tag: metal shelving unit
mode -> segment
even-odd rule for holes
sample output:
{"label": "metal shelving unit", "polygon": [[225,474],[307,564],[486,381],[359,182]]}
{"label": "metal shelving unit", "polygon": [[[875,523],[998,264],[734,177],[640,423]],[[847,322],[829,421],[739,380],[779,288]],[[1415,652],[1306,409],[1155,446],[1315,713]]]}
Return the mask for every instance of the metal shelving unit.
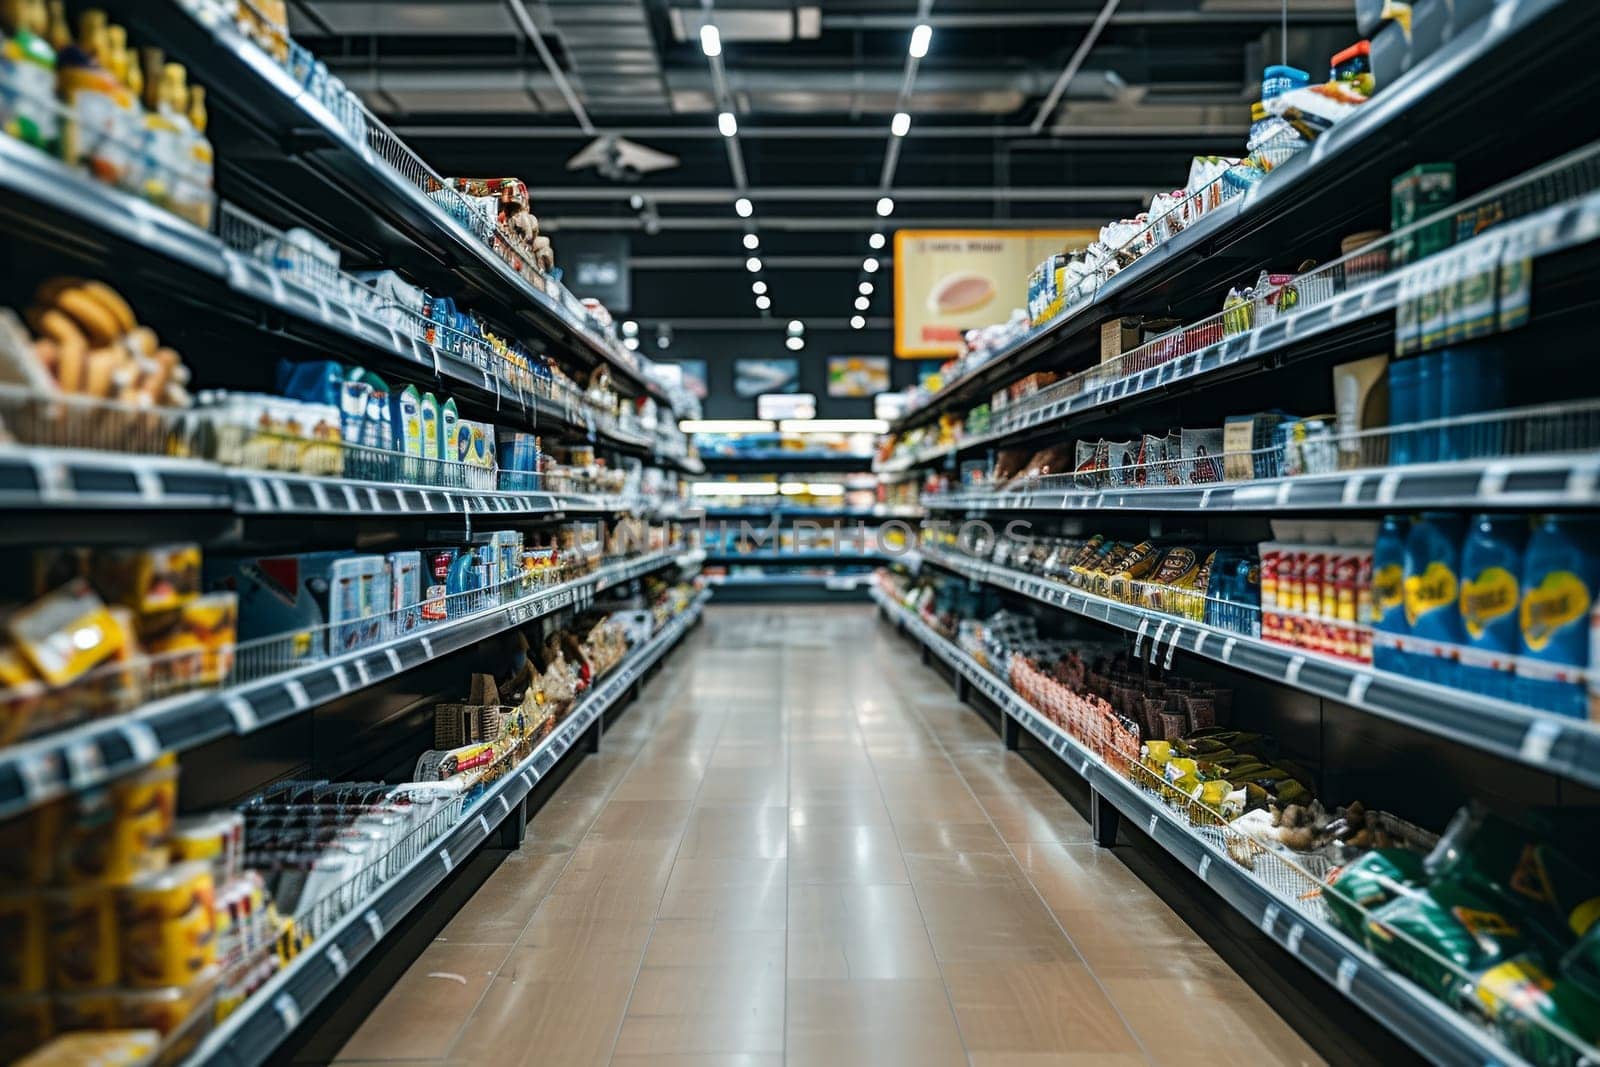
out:
{"label": "metal shelving unit", "polygon": [[873,457],[866,455],[819,452],[808,453],[798,452],[774,451],[749,455],[701,455],[702,462],[707,473],[767,473],[783,471],[803,472],[820,471],[838,472],[870,471]]}
{"label": "metal shelving unit", "polygon": [[1137,635],[1133,651],[1169,667],[1176,651],[1193,654],[1504,758],[1593,786],[1600,786],[1600,732],[1588,723],[1293,647],[1080,591],[1066,585],[971,558],[923,550],[919,561]]}
{"label": "metal shelving unit", "polygon": [[706,598],[704,594],[645,643],[634,649],[574,707],[563,722],[521,763],[476,799],[452,829],[428,845],[411,863],[358,904],[209,1035],[186,1062],[224,1067],[254,1067],[265,1062],[299,1024],[303,1017],[336,992],[351,968],[361,962],[420,902],[449,876],[456,864],[492,838],[496,829],[587,733],[602,731],[605,714],[617,705],[698,621]]}
{"label": "metal shelving unit", "polygon": [[872,593],[881,610],[900,629],[956,673],[958,693],[972,687],[1002,712],[1007,747],[1015,747],[1019,730],[1025,730],[1089,785],[1095,799],[1097,834],[1115,834],[1115,828],[1102,821],[1106,805],[1138,826],[1152,841],[1180,861],[1229,906],[1252,922],[1307,968],[1434,1063],[1496,1065],[1522,1062],[1482,1029],[1389,968],[1322,919],[1303,897],[1283,892],[1271,878],[1238,865],[1217,833],[1206,833],[1155,794],[1115,770],[1023,700],[1004,682],[878,587]]}
{"label": "metal shelving unit", "polygon": [[603,590],[668,566],[696,569],[705,559],[701,553],[664,552],[605,566],[591,574],[418,629],[412,633],[340,655],[318,659],[244,683],[170,697],[136,710],[0,749],[0,818],[6,818],[54,798],[102,783],[143,766],[163,751],[183,751],[230,734],[248,734],[356,691],[376,686],[427,662],[558,611],[584,608]]}
{"label": "metal shelving unit", "polygon": [[[1416,139],[1474,123],[1514,79],[1534,80],[1533,69],[1545,62],[1555,43],[1572,40],[1586,17],[1584,5],[1555,0],[1515,0],[1499,3],[1491,15],[1463,28],[1423,66],[1373,97],[1371,101],[1248,191],[1224,203],[1104,282],[1092,299],[1075,306],[950,383],[927,402],[894,422],[895,433],[928,421],[954,405],[976,399],[1087,333],[1105,319],[1161,305],[1176,287],[1195,293],[1223,285],[1248,262],[1269,257],[1287,241],[1300,242],[1338,232],[1348,219],[1361,181],[1375,188],[1418,159]],[[1492,141],[1481,128],[1462,140],[1480,151],[1493,152]]]}

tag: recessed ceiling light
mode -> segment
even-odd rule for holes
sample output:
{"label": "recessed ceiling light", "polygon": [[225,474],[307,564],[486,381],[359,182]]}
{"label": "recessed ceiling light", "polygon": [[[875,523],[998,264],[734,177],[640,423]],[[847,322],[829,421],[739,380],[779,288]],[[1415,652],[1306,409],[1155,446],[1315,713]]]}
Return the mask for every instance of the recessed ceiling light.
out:
{"label": "recessed ceiling light", "polygon": [[891,133],[897,137],[902,137],[906,135],[909,130],[911,122],[911,118],[909,114],[905,112],[898,112],[894,114],[891,123]]}
{"label": "recessed ceiling light", "polygon": [[746,249],[753,251],[759,248],[760,243],[759,238],[755,233],[746,233],[743,238],[743,244]]}
{"label": "recessed ceiling light", "polygon": [[871,303],[870,298],[863,296],[855,298],[854,305],[858,311],[867,311]]}
{"label": "recessed ceiling light", "polygon": [[638,211],[644,207],[645,201],[642,195],[635,193],[630,196],[629,201],[630,206],[633,210]]}
{"label": "recessed ceiling light", "polygon": [[858,290],[861,295],[871,295],[874,291],[874,285],[869,281],[861,281],[858,286]]}
{"label": "recessed ceiling light", "polygon": [[763,280],[758,279],[752,283],[752,291],[758,295],[767,293],[767,283]]}
{"label": "recessed ceiling light", "polygon": [[735,210],[737,215],[742,218],[748,218],[752,216],[753,212],[753,204],[748,198],[740,197],[735,202]]}
{"label": "recessed ceiling light", "polygon": [[885,246],[886,240],[885,235],[879,232],[875,232],[869,236],[869,247],[875,250],[881,249]]}
{"label": "recessed ceiling light", "polygon": [[876,209],[877,214],[881,217],[887,217],[891,215],[894,209],[894,202],[892,198],[885,196],[877,200]]}
{"label": "recessed ceiling light", "polygon": [[[909,43],[909,54],[914,58],[922,58],[927,55],[931,41],[932,29],[930,25],[923,23],[915,26],[911,35]],[[704,30],[702,30],[702,43],[704,47]]]}
{"label": "recessed ceiling light", "polygon": [[[718,129],[723,136],[731,138],[737,134],[738,126],[735,115],[730,112],[720,112],[718,118]],[[906,121],[909,123],[909,116]]]}
{"label": "recessed ceiling light", "polygon": [[791,336],[786,339],[786,347],[792,351],[798,351],[804,348],[805,342],[803,338],[799,336]]}
{"label": "recessed ceiling light", "polygon": [[755,300],[756,308],[763,311],[768,310],[771,306],[771,298],[765,295],[758,295]]}
{"label": "recessed ceiling light", "polygon": [[624,346],[630,351],[637,350],[639,346],[639,342],[637,337],[626,337],[623,342]]}
{"label": "recessed ceiling light", "polygon": [[622,323],[622,332],[625,337],[631,337],[638,335],[638,323],[633,320],[627,320]]}
{"label": "recessed ceiling light", "polygon": [[851,317],[850,324],[853,329],[860,329],[864,328],[866,321],[862,315],[857,314]]}
{"label": "recessed ceiling light", "polygon": [[799,335],[804,333],[805,328],[804,323],[800,320],[796,319],[790,321],[787,326],[787,332],[791,335]]}
{"label": "recessed ceiling light", "polygon": [[700,40],[703,53],[708,57],[716,57],[722,53],[719,29],[713,24],[707,23],[700,28]]}
{"label": "recessed ceiling light", "polygon": [[867,257],[863,262],[862,268],[866,273],[871,274],[877,272],[880,266],[879,260],[874,257]]}
{"label": "recessed ceiling light", "polygon": [[759,257],[751,256],[746,261],[745,265],[748,272],[753,273],[757,273],[761,271],[762,267],[762,262]]}

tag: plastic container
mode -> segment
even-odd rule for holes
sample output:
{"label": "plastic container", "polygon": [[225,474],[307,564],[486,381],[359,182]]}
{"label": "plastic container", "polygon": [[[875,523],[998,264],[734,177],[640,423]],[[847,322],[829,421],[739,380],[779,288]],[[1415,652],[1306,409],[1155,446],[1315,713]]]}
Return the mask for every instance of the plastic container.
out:
{"label": "plastic container", "polygon": [[1293,90],[1307,87],[1310,83],[1310,76],[1308,72],[1291,66],[1274,64],[1267,66],[1263,71],[1261,99],[1264,103]]}
{"label": "plastic container", "polygon": [[1460,679],[1463,688],[1503,699],[1512,699],[1514,687],[1514,656],[1522,645],[1519,625],[1520,587],[1528,524],[1523,516],[1482,514],[1474,517],[1462,547],[1460,609],[1464,640]]}
{"label": "plastic container", "polygon": [[1516,690],[1519,700],[1535,707],[1581,718],[1587,713],[1583,673],[1589,664],[1589,623],[1596,585],[1600,580],[1600,519],[1580,516],[1546,515],[1529,538],[1524,561],[1519,618],[1523,661],[1519,663]]}
{"label": "plastic container", "polygon": [[[1384,516],[1378,532],[1372,557],[1371,594],[1372,625],[1377,634],[1403,637],[1410,632],[1404,609],[1405,550],[1410,527],[1409,519],[1402,515]],[[1373,663],[1380,669],[1403,673],[1406,662],[1405,654],[1392,643],[1386,642],[1381,637],[1374,642]]]}
{"label": "plastic container", "polygon": [[[1438,355],[1439,385],[1439,417],[1446,418],[1475,414],[1502,406],[1505,389],[1503,353],[1498,346],[1481,344],[1443,350]],[[1483,421],[1461,426],[1444,427],[1437,435],[1439,460],[1497,457],[1504,454],[1504,427],[1499,422]]]}
{"label": "plastic container", "polygon": [[1406,540],[1404,592],[1405,616],[1411,638],[1408,661],[1411,673],[1428,681],[1450,685],[1458,683],[1454,646],[1462,645],[1464,638],[1459,607],[1461,546],[1464,534],[1460,518],[1449,512],[1428,512],[1412,525]]}

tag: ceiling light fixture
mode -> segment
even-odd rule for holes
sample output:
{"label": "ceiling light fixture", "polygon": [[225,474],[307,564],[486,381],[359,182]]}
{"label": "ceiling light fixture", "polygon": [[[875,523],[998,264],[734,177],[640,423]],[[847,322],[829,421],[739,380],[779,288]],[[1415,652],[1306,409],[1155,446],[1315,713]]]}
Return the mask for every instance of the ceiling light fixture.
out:
{"label": "ceiling light fixture", "polygon": [[752,291],[757,295],[761,295],[766,293],[768,288],[767,283],[763,280],[758,279],[752,283]]}
{"label": "ceiling light fixture", "polygon": [[642,210],[645,205],[645,199],[641,194],[635,193],[630,196],[629,201],[631,209],[637,211]]}
{"label": "ceiling light fixture", "polygon": [[764,311],[770,309],[771,305],[771,298],[765,295],[761,295],[756,298],[755,302],[758,309]]}
{"label": "ceiling light fixture", "polygon": [[719,30],[715,25],[708,22],[700,28],[700,41],[703,53],[708,57],[714,58],[720,55],[722,50]]}
{"label": "ceiling light fixture", "polygon": [[866,324],[866,320],[862,315],[858,314],[851,317],[850,322],[851,327],[858,330],[864,328]]}
{"label": "ceiling light fixture", "polygon": [[622,332],[625,337],[637,336],[639,330],[638,323],[633,320],[625,320],[622,324]]}
{"label": "ceiling light fixture", "polygon": [[862,269],[869,274],[875,273],[879,270],[880,264],[878,259],[874,257],[867,257],[863,262]]}
{"label": "ceiling light fixture", "polygon": [[[931,41],[932,29],[929,24],[922,23],[915,26],[912,32],[909,43],[909,53],[912,58],[921,59],[927,55]],[[702,43],[704,47],[705,33],[702,29]]]}
{"label": "ceiling light fixture", "polygon": [[623,341],[624,347],[631,351],[637,350],[639,346],[639,341],[637,337],[626,337]]}
{"label": "ceiling light fixture", "polygon": [[869,298],[865,296],[858,296],[854,302],[854,307],[859,311],[865,311],[869,309],[871,302]]}
{"label": "ceiling light fixture", "polygon": [[804,348],[805,342],[803,338],[799,336],[791,336],[787,338],[785,343],[787,348],[792,351],[798,351]]}
{"label": "ceiling light fixture", "polygon": [[746,261],[745,265],[748,272],[753,273],[757,273],[761,271],[762,267],[762,262],[759,257],[751,256]]}
{"label": "ceiling light fixture", "polygon": [[897,137],[903,137],[908,133],[911,123],[911,116],[905,112],[896,112],[893,117],[891,123],[891,133]]}
{"label": "ceiling light fixture", "polygon": [[685,419],[679,421],[678,426],[681,432],[688,434],[700,433],[772,432],[776,427],[772,420],[746,419]]}
{"label": "ceiling light fixture", "polygon": [[887,217],[891,215],[894,209],[894,202],[892,198],[885,196],[877,200],[876,209],[877,214],[881,217]]}
{"label": "ceiling light fixture", "polygon": [[787,332],[791,335],[799,335],[804,333],[805,328],[804,323],[799,319],[789,321],[787,328]]}
{"label": "ceiling light fixture", "polygon": [[780,432],[806,433],[810,432],[829,433],[885,433],[889,429],[886,420],[872,419],[792,419],[779,421],[778,426]]}
{"label": "ceiling light fixture", "polygon": [[875,250],[882,249],[886,243],[885,235],[879,232],[874,232],[868,238],[869,247]]}
{"label": "ceiling light fixture", "polygon": [[758,236],[754,233],[746,233],[743,238],[743,245],[748,250],[753,251],[759,248],[760,241]]}
{"label": "ceiling light fixture", "polygon": [[742,218],[750,218],[753,214],[753,204],[748,198],[740,197],[735,202],[735,210],[737,215]]}
{"label": "ceiling light fixture", "polygon": [[734,113],[724,111],[718,114],[718,129],[723,136],[731,138],[738,133],[738,125]]}
{"label": "ceiling light fixture", "polygon": [[858,286],[858,290],[861,295],[868,296],[874,292],[874,285],[869,281],[861,281]]}

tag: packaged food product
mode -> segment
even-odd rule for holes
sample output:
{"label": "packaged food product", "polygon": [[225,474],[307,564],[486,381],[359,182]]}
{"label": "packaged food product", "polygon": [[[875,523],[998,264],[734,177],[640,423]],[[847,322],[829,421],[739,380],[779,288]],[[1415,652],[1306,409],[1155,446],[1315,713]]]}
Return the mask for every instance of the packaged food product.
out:
{"label": "packaged food product", "polygon": [[211,865],[218,885],[230,882],[240,875],[243,849],[244,817],[236,812],[215,812],[178,819],[174,826],[168,844],[173,863],[203,862]]}
{"label": "packaged food product", "polygon": [[24,892],[0,893],[0,994],[8,997],[41,992],[46,988],[50,972],[47,923],[45,916],[43,899],[38,893]]}
{"label": "packaged food product", "polygon": [[1522,600],[1519,613],[1523,658],[1518,664],[1516,691],[1521,701],[1569,716],[1583,717],[1587,708],[1581,673],[1589,664],[1589,617],[1600,572],[1600,523],[1588,516],[1544,515],[1535,528],[1525,552],[1521,589]]}
{"label": "packaged food product", "polygon": [[1495,1031],[1510,1049],[1530,1063],[1568,1064],[1574,1062],[1572,1046],[1545,1027],[1572,1034],[1579,1040],[1592,1046],[1600,1037],[1600,1000],[1578,985],[1550,974],[1543,963],[1534,956],[1524,955],[1492,967],[1477,976],[1472,1001],[1492,1021]]}
{"label": "packaged food product", "polygon": [[421,622],[425,625],[445,619],[449,613],[448,587],[449,577],[457,558],[457,550],[453,548],[428,549],[423,553],[424,575],[424,591],[420,613]]}
{"label": "packaged food product", "polygon": [[1412,525],[1406,541],[1404,591],[1405,616],[1411,640],[1410,672],[1426,680],[1454,686],[1456,682],[1455,650],[1463,641],[1459,600],[1460,549],[1463,531],[1460,517],[1448,512],[1427,512]]}
{"label": "packaged food product", "polygon": [[1180,483],[1190,485],[1212,484],[1223,481],[1222,455],[1224,448],[1222,429],[1193,429],[1185,428],[1180,431]]}
{"label": "packaged food product", "polygon": [[205,973],[215,960],[214,878],[211,867],[204,863],[185,863],[142,878],[119,890],[122,921],[122,950],[124,983],[136,988],[188,985]]}
{"label": "packaged food product", "polygon": [[86,581],[79,579],[68,583],[12,614],[7,622],[7,630],[16,647],[42,677],[54,686],[64,686],[81,677],[92,668],[116,655],[130,638]]}
{"label": "packaged food product", "polygon": [[15,1063],[12,1067],[152,1067],[156,1062],[160,1046],[160,1036],[156,1031],[127,1029],[98,1032],[77,1032],[60,1035]]}
{"label": "packaged food product", "polygon": [[119,936],[114,889],[108,886],[87,886],[50,891],[44,897],[43,907],[48,936],[50,987],[58,991],[101,989],[114,985],[120,977]]}

